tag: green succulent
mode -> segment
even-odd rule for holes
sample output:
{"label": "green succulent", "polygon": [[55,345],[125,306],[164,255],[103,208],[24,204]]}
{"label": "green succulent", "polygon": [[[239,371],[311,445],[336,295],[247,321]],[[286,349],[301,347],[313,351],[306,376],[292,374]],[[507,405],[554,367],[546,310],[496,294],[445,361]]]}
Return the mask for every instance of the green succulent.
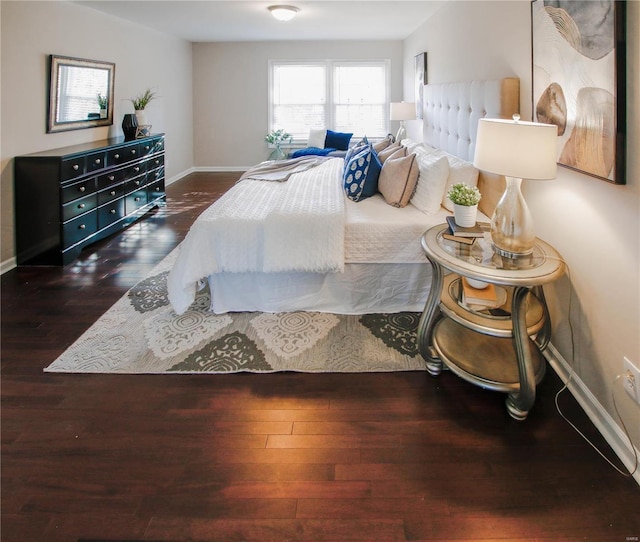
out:
{"label": "green succulent", "polygon": [[273,131],[267,135],[264,138],[267,143],[272,144],[278,146],[285,142],[291,143],[293,136],[282,129],[278,129]]}
{"label": "green succulent", "polygon": [[454,204],[465,206],[470,206],[477,205],[481,198],[481,194],[477,187],[467,185],[464,183],[459,183],[452,186],[447,195]]}
{"label": "green succulent", "polygon": [[136,111],[140,110],[144,110],[149,103],[153,100],[157,98],[156,93],[150,89],[147,89],[141,94],[130,100],[133,106]]}

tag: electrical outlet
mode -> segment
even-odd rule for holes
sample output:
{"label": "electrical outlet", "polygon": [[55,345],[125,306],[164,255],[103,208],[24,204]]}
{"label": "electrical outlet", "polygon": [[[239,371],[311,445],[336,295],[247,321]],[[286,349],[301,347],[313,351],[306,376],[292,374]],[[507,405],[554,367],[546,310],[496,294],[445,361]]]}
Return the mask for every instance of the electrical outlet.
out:
{"label": "electrical outlet", "polygon": [[640,370],[635,366],[632,363],[628,358],[624,357],[624,368],[623,379],[624,387],[628,395],[633,398],[636,403],[640,405]]}

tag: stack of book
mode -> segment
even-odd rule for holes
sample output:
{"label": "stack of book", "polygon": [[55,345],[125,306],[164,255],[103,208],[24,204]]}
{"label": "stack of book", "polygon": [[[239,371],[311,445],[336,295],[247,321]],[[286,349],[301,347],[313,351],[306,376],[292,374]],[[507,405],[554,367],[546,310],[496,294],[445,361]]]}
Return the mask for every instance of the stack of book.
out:
{"label": "stack of book", "polygon": [[484,288],[481,289],[473,288],[463,276],[462,279],[462,300],[465,305],[475,308],[496,308],[499,304],[496,289],[494,284],[489,284]]}
{"label": "stack of book", "polygon": [[457,225],[453,216],[447,216],[446,218],[449,230],[443,233],[443,237],[447,239],[466,244],[473,244],[476,238],[484,236],[486,225],[482,225],[477,222],[475,226],[469,227],[462,227]]}

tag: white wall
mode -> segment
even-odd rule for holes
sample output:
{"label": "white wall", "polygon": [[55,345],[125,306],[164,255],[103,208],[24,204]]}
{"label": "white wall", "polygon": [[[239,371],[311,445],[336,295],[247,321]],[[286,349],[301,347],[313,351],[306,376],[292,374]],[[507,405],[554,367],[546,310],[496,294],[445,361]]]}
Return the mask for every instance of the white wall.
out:
{"label": "white wall", "polygon": [[[148,105],[148,117],[154,132],[166,132],[166,171],[168,180],[192,167],[192,60],[191,44],[73,3],[56,1],[28,2],[3,0],[0,4],[1,22],[1,193],[2,228],[0,261],[5,263],[14,257],[13,156],[123,135],[121,125],[123,115],[134,111],[128,99],[150,87],[158,91],[160,98]],[[55,54],[114,62],[116,66],[114,124],[110,126],[51,134],[46,133],[48,86],[47,62],[49,54]]]}
{"label": "white wall", "polygon": [[401,41],[383,41],[361,42],[357,41],[329,42],[285,41],[279,42],[252,42],[198,43],[193,45],[194,59],[194,154],[196,167],[241,169],[267,159],[269,154],[264,138],[268,130],[268,60],[309,59],[391,59],[391,100],[399,100],[402,94],[403,46]]}
{"label": "white wall", "polygon": [[[565,360],[575,368],[578,377],[612,418],[617,420],[611,396],[613,389],[619,410],[636,446],[640,449],[640,408],[629,399],[616,376],[621,373],[623,355],[640,365],[640,259],[640,159],[637,151],[640,146],[640,86],[637,71],[640,64],[640,2],[628,2],[627,23],[627,138],[627,185],[618,186],[560,167],[555,182],[524,182],[523,189],[535,221],[537,235],[556,247],[570,267],[570,279],[566,277],[546,289],[552,311],[554,333],[552,342]],[[524,118],[531,119],[531,10],[529,1],[514,0],[491,2],[449,2],[430,20],[405,41],[405,66],[404,91],[406,100],[413,99],[413,55],[424,51],[428,52],[428,76],[431,83],[496,78],[515,75],[521,80],[521,112]],[[572,360],[571,337],[568,316],[570,302],[576,359]],[[421,139],[421,125],[412,123],[410,137]]]}

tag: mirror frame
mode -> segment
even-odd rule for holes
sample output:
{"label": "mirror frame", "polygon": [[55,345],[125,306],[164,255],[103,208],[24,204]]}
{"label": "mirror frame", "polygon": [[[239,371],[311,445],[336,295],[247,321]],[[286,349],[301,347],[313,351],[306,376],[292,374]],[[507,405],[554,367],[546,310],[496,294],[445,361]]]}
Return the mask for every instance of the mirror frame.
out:
{"label": "mirror frame", "polygon": [[[114,104],[114,95],[115,63],[70,57],[55,55],[50,55],[50,70],[48,116],[47,133],[66,131],[104,126],[113,124]],[[58,87],[58,82],[59,70],[62,65],[66,66],[105,69],[108,71],[108,96],[107,117],[105,118],[63,122],[59,122],[55,119],[59,104]]]}

